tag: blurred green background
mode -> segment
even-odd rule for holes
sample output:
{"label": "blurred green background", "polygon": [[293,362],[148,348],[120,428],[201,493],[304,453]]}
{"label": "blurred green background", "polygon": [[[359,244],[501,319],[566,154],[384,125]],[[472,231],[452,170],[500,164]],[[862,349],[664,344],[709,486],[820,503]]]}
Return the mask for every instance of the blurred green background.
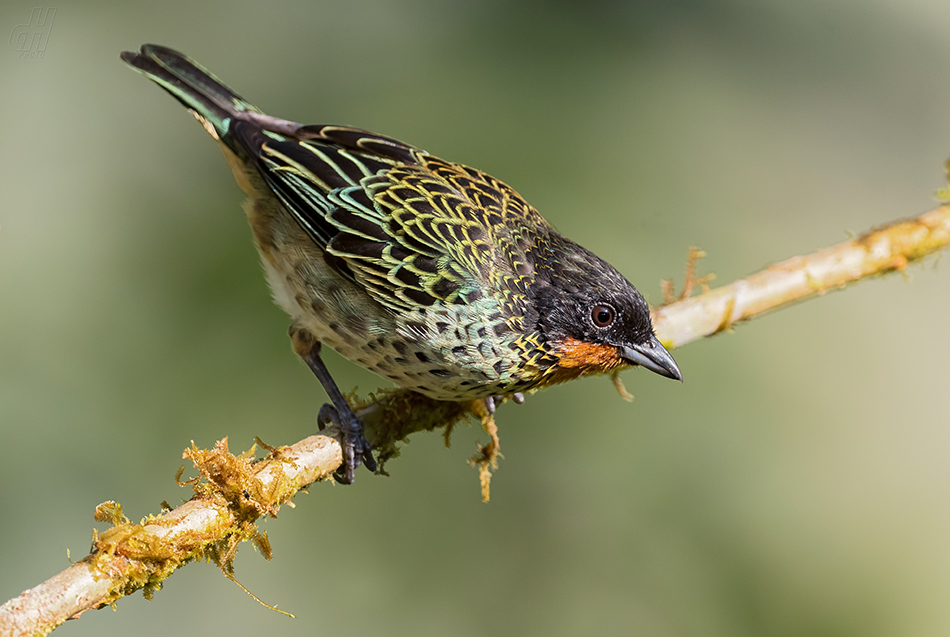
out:
{"label": "blurred green background", "polygon": [[[324,393],[287,343],[285,317],[269,299],[229,169],[212,141],[177,102],[120,63],[118,53],[152,41],[184,50],[268,113],[307,122],[351,124],[409,141],[435,154],[484,169],[513,185],[561,231],[612,262],[656,303],[661,278],[682,276],[688,245],[701,245],[710,255],[701,265],[724,283],[794,254],[809,252],[881,223],[931,209],[950,145],[950,4],[926,0],[585,2],[361,0],[348,2],[186,3],[62,2],[58,6],[44,59],[25,60],[0,45],[0,389],[0,602],[40,583],[88,551],[95,505],[115,498],[135,520],[189,494],[172,481],[184,447],[228,437],[237,451],[259,436],[271,444],[291,443],[312,432]],[[950,423],[947,415],[949,272],[928,266],[802,304],[675,352],[685,385],[633,370],[624,376],[637,401],[625,404],[605,379],[587,379],[549,390],[499,410],[504,458],[488,506],[479,502],[477,475],[465,462],[482,436],[475,426],[459,430],[449,451],[438,435],[416,435],[384,479],[364,473],[354,487],[317,486],[264,525],[275,548],[270,564],[247,545],[237,559],[237,576],[254,594],[298,615],[293,621],[260,607],[211,565],[191,565],[175,575],[150,603],[139,594],[59,629],[63,635],[322,634],[448,635],[841,636],[950,634]],[[331,354],[328,361],[342,387],[373,390],[384,382]],[[28,21],[33,4],[14,0],[0,6],[0,36]]]}

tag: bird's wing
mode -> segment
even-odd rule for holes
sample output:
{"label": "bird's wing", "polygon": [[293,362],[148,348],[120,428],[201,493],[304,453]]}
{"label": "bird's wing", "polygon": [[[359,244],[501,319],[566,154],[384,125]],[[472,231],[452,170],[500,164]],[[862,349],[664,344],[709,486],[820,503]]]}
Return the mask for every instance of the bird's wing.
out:
{"label": "bird's wing", "polygon": [[269,186],[315,243],[338,259],[341,272],[361,284],[378,302],[398,313],[436,304],[471,304],[486,296],[496,298],[503,314],[518,317],[533,267],[531,251],[537,249],[537,230],[545,228],[543,219],[512,188],[479,171],[444,161],[394,140],[356,129],[334,126],[305,126],[292,138],[258,130],[255,141],[245,140],[256,152],[258,168]]}

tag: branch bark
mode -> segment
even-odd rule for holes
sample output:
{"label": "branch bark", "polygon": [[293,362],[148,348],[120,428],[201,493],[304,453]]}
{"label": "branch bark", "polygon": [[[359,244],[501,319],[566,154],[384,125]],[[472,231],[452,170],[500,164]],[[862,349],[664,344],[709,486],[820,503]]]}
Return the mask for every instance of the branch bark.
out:
{"label": "branch bark", "polygon": [[[111,604],[140,588],[148,598],[174,570],[192,560],[210,558],[231,578],[233,559],[240,544],[251,539],[268,559],[271,551],[265,534],[257,529],[255,521],[264,514],[274,518],[282,505],[292,506],[294,494],[314,482],[328,479],[341,463],[341,448],[333,437],[319,434],[287,447],[269,448],[266,458],[254,460],[254,449],[235,457],[229,452],[226,438],[207,451],[194,446],[183,453],[195,465],[200,477],[188,482],[196,492],[192,500],[174,509],[134,524],[122,515],[120,506],[109,501],[96,508],[96,520],[113,522],[110,528],[94,537],[90,554],[54,577],[0,606],[0,635],[43,635],[85,611]],[[841,288],[862,279],[904,269],[908,265],[950,245],[950,207],[943,206],[918,217],[897,221],[807,256],[794,257],[731,284],[656,308],[654,318],[658,338],[671,349],[731,328],[735,324],[801,300]],[[433,401],[404,389],[373,394],[368,401],[354,402],[367,428],[367,435],[384,462],[398,453],[397,443],[416,431],[445,427],[447,439],[453,425],[466,416],[477,416],[493,438],[472,461],[480,467],[484,493],[499,448],[494,422],[481,402],[461,403]]]}

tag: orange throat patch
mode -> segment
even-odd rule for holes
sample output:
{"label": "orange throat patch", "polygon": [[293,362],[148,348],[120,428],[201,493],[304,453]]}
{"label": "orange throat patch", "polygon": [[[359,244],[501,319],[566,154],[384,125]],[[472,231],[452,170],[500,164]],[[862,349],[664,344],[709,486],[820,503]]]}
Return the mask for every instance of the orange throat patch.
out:
{"label": "orange throat patch", "polygon": [[584,375],[607,373],[627,364],[621,357],[616,347],[612,346],[587,342],[568,337],[563,340],[551,344],[553,351],[559,358],[559,362],[549,370],[549,379],[546,384],[553,384],[567,381]]}

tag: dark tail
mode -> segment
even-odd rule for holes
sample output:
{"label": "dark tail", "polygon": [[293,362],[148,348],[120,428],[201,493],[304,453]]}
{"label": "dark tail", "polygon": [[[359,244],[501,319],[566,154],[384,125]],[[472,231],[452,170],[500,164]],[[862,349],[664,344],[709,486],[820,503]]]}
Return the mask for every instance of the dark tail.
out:
{"label": "dark tail", "polygon": [[234,119],[255,119],[262,115],[261,111],[233,92],[202,67],[175,50],[158,45],[145,44],[139,53],[124,52],[120,55],[124,61],[167,91],[187,108],[196,113],[223,142],[228,143]]}

